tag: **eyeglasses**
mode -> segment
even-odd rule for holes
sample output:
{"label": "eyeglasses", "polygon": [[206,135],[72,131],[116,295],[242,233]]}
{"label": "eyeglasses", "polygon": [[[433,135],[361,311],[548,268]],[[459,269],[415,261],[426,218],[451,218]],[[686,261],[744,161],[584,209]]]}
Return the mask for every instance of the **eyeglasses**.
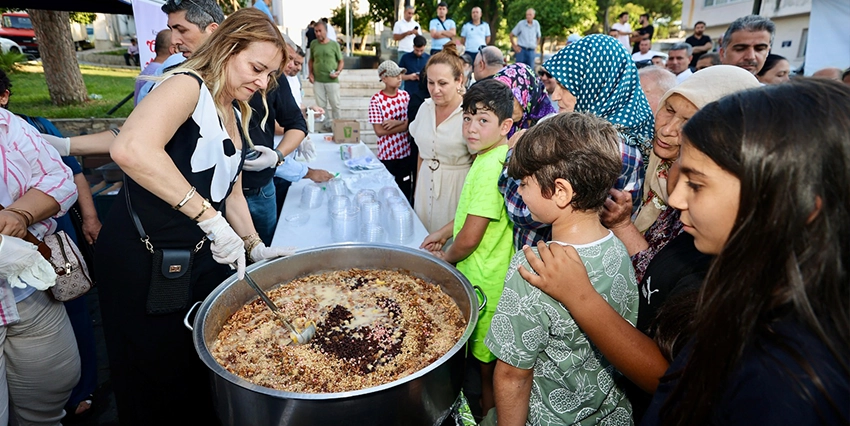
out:
{"label": "eyeglasses", "polygon": [[546,71],[542,70],[537,72],[538,76],[542,78],[553,78],[551,77],[553,76]]}

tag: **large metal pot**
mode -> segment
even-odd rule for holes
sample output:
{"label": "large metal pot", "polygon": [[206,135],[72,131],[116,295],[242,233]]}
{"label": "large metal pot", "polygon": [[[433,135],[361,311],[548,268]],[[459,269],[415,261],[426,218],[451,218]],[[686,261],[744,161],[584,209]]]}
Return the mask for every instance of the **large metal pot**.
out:
{"label": "large metal pot", "polygon": [[218,414],[224,425],[434,425],[446,418],[461,388],[464,370],[464,346],[471,335],[478,316],[478,302],[475,291],[465,277],[448,264],[420,251],[398,246],[354,244],[343,244],[306,250],[293,256],[250,267],[248,271],[261,288],[268,289],[281,282],[286,282],[305,275],[355,267],[403,270],[438,285],[456,302],[467,322],[465,333],[448,353],[430,365],[414,374],[384,385],[352,392],[321,394],[292,393],[261,387],[229,372],[216,362],[208,349],[229,316],[257,296],[246,283],[231,277],[214,290],[201,305],[194,320],[193,335],[195,347],[201,359],[212,371],[213,391]]}

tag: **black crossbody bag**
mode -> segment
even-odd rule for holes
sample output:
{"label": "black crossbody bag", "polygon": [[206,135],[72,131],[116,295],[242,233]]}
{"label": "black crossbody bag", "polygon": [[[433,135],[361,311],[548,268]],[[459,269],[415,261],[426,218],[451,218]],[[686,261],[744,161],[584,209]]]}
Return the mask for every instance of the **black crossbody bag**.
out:
{"label": "black crossbody bag", "polygon": [[145,244],[145,248],[152,254],[152,265],[151,278],[146,305],[146,312],[151,315],[158,315],[169,314],[181,311],[187,307],[191,294],[191,271],[194,255],[203,245],[206,240],[206,236],[192,249],[155,249],[143,227],[140,219],[132,207],[129,192],[128,182],[125,176],[124,183],[124,190],[127,208],[132,218],[141,241]]}

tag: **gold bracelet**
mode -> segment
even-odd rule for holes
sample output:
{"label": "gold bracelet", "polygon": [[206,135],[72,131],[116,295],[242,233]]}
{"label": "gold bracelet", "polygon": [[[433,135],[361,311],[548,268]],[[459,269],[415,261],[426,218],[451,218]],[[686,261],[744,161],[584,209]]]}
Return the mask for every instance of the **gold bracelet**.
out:
{"label": "gold bracelet", "polygon": [[34,222],[34,218],[32,214],[25,210],[17,208],[6,208],[5,210],[16,214],[23,218],[25,224],[27,228],[31,226]]}
{"label": "gold bracelet", "polygon": [[245,243],[246,244],[245,248],[246,252],[246,259],[253,263],[254,259],[251,257],[251,253],[254,248],[260,244],[262,244],[262,240],[258,236]]}
{"label": "gold bracelet", "polygon": [[180,202],[176,205],[172,207],[175,210],[179,210],[194,196],[196,192],[196,189],[193,185],[188,192]]}
{"label": "gold bracelet", "polygon": [[212,207],[209,201],[205,199],[204,199],[202,204],[203,206],[201,211],[193,218],[192,219],[193,221],[198,222],[201,216],[211,207]]}
{"label": "gold bracelet", "polygon": [[241,237],[242,241],[247,243],[248,242],[256,238],[259,238],[259,234],[258,232],[254,232],[256,233],[249,234]]}

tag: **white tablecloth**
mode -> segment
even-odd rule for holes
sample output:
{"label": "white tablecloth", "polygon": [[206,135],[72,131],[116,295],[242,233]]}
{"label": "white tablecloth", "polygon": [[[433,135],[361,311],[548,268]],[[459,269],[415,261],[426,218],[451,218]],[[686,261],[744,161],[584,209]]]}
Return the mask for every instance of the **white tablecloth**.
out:
{"label": "white tablecloth", "polygon": [[[272,246],[291,246],[302,249],[332,244],[329,215],[327,201],[329,197],[326,190],[320,207],[307,209],[301,207],[301,196],[303,188],[313,181],[303,178],[300,182],[293,182],[287,194],[273,239]],[[309,136],[315,145],[316,159],[306,164],[313,169],[324,169],[333,174],[339,173],[339,177],[347,181],[350,185],[358,188],[362,186],[368,187],[377,193],[384,185],[396,186],[391,174],[385,169],[363,173],[352,173],[345,165],[340,154],[340,145],[324,139],[331,134],[311,134]],[[428,234],[424,226],[414,212],[414,235],[404,246],[418,248]],[[294,226],[287,222],[286,218],[299,213],[307,213],[310,217],[305,225]],[[362,142],[359,151],[371,156],[375,156]],[[279,144],[280,137],[275,138]],[[353,194],[349,194],[353,201]]]}

